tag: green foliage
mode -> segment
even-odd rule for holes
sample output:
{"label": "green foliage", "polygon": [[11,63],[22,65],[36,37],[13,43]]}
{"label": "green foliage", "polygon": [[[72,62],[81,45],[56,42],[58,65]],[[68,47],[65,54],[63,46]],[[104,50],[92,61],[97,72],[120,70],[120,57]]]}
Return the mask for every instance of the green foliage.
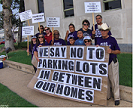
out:
{"label": "green foliage", "polygon": [[9,59],[7,60],[9,60],[21,63],[25,64],[32,65],[31,62],[31,55],[27,56],[27,54],[26,50],[16,50],[18,51],[10,52],[8,54]]}
{"label": "green foliage", "polygon": [[[15,45],[15,49],[27,48],[27,42],[19,42],[18,45]],[[29,43],[30,45],[30,42]]]}
{"label": "green foliage", "polygon": [[0,83],[0,105],[5,105],[5,107],[36,107],[36,106],[30,103],[24,99],[19,96],[15,93],[10,90],[5,86]]}
{"label": "green foliage", "polygon": [[0,47],[1,48],[5,46],[4,44],[1,44]]}
{"label": "green foliage", "polygon": [[117,55],[119,63],[119,83],[120,85],[124,85],[127,86],[132,87],[132,54],[123,53],[118,55]]}

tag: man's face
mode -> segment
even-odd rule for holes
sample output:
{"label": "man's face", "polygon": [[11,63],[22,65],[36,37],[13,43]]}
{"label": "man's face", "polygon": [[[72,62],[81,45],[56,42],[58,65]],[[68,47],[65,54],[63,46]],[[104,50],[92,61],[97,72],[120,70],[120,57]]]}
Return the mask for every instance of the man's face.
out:
{"label": "man's face", "polygon": [[108,34],[109,30],[99,30],[101,31],[101,35],[104,37],[108,36]]}
{"label": "man's face", "polygon": [[83,32],[82,31],[78,31],[77,34],[78,38],[81,39],[83,38]]}
{"label": "man's face", "polygon": [[97,24],[101,24],[102,22],[102,18],[99,16],[97,16],[96,19]]}
{"label": "man's face", "polygon": [[69,26],[69,28],[70,32],[74,32],[75,30],[76,29],[72,26]]}
{"label": "man's face", "polygon": [[83,23],[83,27],[86,31],[89,27],[89,24],[85,22]]}

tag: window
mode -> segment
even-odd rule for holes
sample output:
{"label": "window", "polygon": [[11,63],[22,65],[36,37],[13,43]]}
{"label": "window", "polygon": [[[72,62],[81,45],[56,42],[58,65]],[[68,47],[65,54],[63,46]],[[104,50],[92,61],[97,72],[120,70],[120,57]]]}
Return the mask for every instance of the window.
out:
{"label": "window", "polygon": [[105,11],[108,10],[114,9],[121,8],[121,0],[103,0],[104,5],[104,9]]}
{"label": "window", "polygon": [[38,2],[38,13],[44,13],[44,5],[43,0],[37,0]]}
{"label": "window", "polygon": [[73,4],[73,0],[63,0],[64,8],[64,16],[67,17],[74,16],[74,11]]}

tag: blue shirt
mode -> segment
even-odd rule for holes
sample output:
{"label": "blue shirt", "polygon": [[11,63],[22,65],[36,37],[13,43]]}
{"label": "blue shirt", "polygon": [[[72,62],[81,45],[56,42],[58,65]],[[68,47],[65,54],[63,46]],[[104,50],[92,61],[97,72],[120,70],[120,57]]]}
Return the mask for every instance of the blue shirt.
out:
{"label": "blue shirt", "polygon": [[75,45],[85,45],[85,44],[83,40],[84,39],[77,39],[74,44]]}

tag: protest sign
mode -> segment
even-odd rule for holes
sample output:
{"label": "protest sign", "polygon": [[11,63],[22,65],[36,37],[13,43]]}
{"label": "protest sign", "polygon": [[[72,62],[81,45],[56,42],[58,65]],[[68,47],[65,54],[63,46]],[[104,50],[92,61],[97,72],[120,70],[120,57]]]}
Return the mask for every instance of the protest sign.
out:
{"label": "protest sign", "polygon": [[32,19],[32,11],[30,10],[26,10],[28,11],[25,11],[21,13],[19,13],[20,18],[21,22],[31,19]]}
{"label": "protest sign", "polygon": [[85,8],[85,13],[101,13],[101,3],[99,2],[84,2]]}
{"label": "protest sign", "polygon": [[101,3],[99,2],[84,2],[85,9],[85,13],[92,13],[93,25],[93,30],[95,30],[94,23],[94,13],[101,13]]}
{"label": "protest sign", "polygon": [[[42,46],[44,47],[40,47],[38,53],[39,61],[37,65],[37,69],[38,68],[36,73],[28,85],[29,88],[36,90],[40,92],[45,93],[49,95],[62,98],[80,102],[87,103],[103,105],[107,106],[107,93],[108,65],[109,53],[108,55],[106,51],[107,51],[108,47],[100,47],[90,46],[92,47],[86,46]],[[92,57],[92,53],[93,55],[95,57]]]}
{"label": "protest sign", "polygon": [[32,23],[44,22],[45,21],[44,17],[44,13],[40,13],[38,14],[32,14]]}
{"label": "protest sign", "polygon": [[26,27],[22,27],[22,36],[25,36],[34,35],[34,26],[24,26]]}
{"label": "protest sign", "polygon": [[47,27],[60,27],[60,18],[58,17],[47,17],[46,19]]}

